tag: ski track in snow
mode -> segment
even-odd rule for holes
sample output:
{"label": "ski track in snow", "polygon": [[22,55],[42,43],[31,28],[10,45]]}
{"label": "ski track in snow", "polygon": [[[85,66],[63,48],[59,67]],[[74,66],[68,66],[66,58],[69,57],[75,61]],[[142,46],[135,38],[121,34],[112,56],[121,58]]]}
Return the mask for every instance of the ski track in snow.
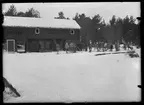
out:
{"label": "ski track in snow", "polygon": [[116,54],[112,55],[112,54],[101,56],[93,56],[97,53],[95,52],[90,53],[86,52],[82,52],[65,54],[66,53],[61,52],[57,55],[55,51],[51,53],[28,53],[20,54],[18,53],[14,54],[10,54],[4,53],[3,58],[3,74],[8,80],[20,93],[23,96],[18,98],[13,98],[7,102],[55,102],[60,101],[64,102],[94,101],[141,101],[140,93],[141,92],[137,85],[140,85],[140,62],[139,58],[130,58],[122,54]]}

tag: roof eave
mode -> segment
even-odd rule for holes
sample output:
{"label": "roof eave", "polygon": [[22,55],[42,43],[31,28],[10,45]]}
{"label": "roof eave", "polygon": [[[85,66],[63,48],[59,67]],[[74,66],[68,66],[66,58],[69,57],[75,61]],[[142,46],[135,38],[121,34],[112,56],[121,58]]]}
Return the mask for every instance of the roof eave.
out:
{"label": "roof eave", "polygon": [[[4,27],[13,27],[26,28],[36,28],[38,27],[32,26],[15,26],[5,25],[1,25]],[[79,28],[72,28],[68,27],[64,28],[56,27],[40,27],[39,25],[39,28],[47,28],[60,29],[81,29]]]}

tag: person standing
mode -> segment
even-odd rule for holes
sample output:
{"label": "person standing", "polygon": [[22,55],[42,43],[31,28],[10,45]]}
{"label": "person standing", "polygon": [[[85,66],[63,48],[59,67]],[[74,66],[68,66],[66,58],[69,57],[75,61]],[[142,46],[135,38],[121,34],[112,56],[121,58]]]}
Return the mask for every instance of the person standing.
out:
{"label": "person standing", "polygon": [[100,49],[99,42],[97,42],[97,50],[99,53]]}
{"label": "person standing", "polygon": [[57,44],[56,45],[57,54],[59,54],[60,46],[61,45]]}
{"label": "person standing", "polygon": [[110,46],[110,51],[114,50],[113,49],[113,43],[111,43]]}
{"label": "person standing", "polygon": [[123,37],[122,39],[122,43],[125,45],[123,46],[124,50],[127,50],[127,44],[125,40],[124,39]]}
{"label": "person standing", "polygon": [[94,42],[94,52],[96,49],[96,42]]}
{"label": "person standing", "polygon": [[104,41],[102,41],[102,50],[104,53]]}
{"label": "person standing", "polygon": [[87,43],[85,43],[85,51],[87,51]]}
{"label": "person standing", "polygon": [[92,43],[90,39],[89,44],[89,52],[93,51],[92,50]]}
{"label": "person standing", "polygon": [[69,46],[67,41],[65,44],[65,49],[67,54],[68,52],[68,50]]}

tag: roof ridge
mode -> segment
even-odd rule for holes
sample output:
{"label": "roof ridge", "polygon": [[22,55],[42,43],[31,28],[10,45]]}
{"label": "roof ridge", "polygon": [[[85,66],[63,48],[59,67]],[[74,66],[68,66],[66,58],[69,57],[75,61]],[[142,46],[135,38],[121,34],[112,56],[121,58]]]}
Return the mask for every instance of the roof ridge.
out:
{"label": "roof ridge", "polygon": [[[60,20],[72,20],[74,19],[60,19],[50,18],[46,18],[40,17],[42,18],[31,17],[27,17],[15,16],[4,16],[5,19],[5,17],[8,18],[21,18],[34,19],[42,19],[47,20],[47,19]],[[75,21],[76,20],[74,20],[74,21]]]}

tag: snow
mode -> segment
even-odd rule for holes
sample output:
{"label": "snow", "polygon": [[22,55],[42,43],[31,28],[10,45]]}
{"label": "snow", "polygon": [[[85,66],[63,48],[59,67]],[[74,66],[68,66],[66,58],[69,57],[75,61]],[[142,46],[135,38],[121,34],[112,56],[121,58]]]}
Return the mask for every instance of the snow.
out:
{"label": "snow", "polygon": [[9,54],[6,52],[4,52],[3,57],[3,67],[4,75],[11,84],[19,91],[22,96],[18,98],[12,98],[6,102],[81,102],[85,101],[90,102],[104,102],[135,101],[141,101],[141,89],[136,86],[141,84],[140,71],[140,58],[130,58],[124,54],[112,54],[101,56],[95,56],[96,52],[85,52],[71,53],[67,54],[64,52],[60,52],[60,54],[56,54],[56,52],[48,53],[21,53]]}
{"label": "snow", "polygon": [[66,28],[73,29],[80,29],[80,27],[75,20],[59,19],[55,19],[51,18],[47,19],[43,18],[38,18],[22,17],[16,17],[6,16],[5,15],[4,20],[3,26],[7,26],[18,27],[16,26],[21,27],[35,27],[50,28],[62,28],[66,29],[64,28],[68,29]]}

